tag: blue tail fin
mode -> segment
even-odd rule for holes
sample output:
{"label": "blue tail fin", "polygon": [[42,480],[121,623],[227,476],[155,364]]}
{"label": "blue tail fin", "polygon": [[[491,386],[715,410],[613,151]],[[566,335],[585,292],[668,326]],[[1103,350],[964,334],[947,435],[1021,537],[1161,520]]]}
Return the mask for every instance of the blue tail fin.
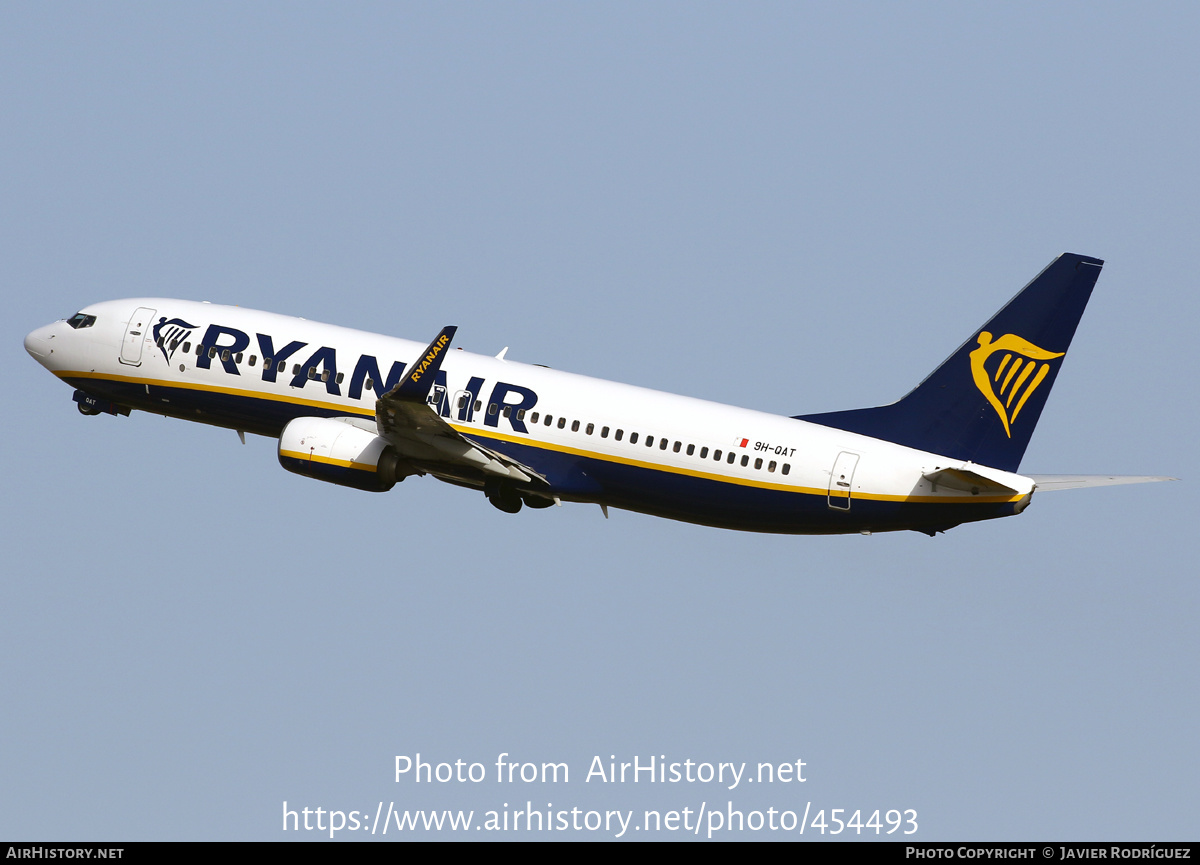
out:
{"label": "blue tail fin", "polygon": [[1064,254],[1057,258],[915,389],[896,403],[879,407],[801,416],[797,418],[1008,471],[1017,470],[1104,262],[1082,255]]}

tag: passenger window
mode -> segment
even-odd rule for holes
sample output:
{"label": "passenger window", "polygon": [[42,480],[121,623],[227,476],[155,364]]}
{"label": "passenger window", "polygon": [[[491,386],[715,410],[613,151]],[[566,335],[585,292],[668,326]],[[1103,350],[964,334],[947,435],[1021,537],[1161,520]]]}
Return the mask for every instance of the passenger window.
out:
{"label": "passenger window", "polygon": [[339,372],[337,375],[335,380],[338,385],[342,384],[344,377],[344,373]]}
{"label": "passenger window", "polygon": [[[660,441],[660,450],[666,450],[669,444],[669,440],[663,437]],[[678,445],[674,450],[678,451]]]}
{"label": "passenger window", "polygon": [[457,406],[459,410],[466,408],[470,397],[466,394],[464,394],[459,398]]}
{"label": "passenger window", "polygon": [[[257,356],[252,354],[249,358],[249,366],[254,367],[257,361]],[[264,360],[264,366],[266,363]],[[340,375],[339,377],[339,383],[340,381]]]}
{"label": "passenger window", "polygon": [[243,353],[239,351],[235,357],[235,363],[241,364],[243,360]]}
{"label": "passenger window", "polygon": [[231,356],[230,352],[227,348],[221,352],[221,358],[222,362],[229,361]]}
{"label": "passenger window", "polygon": [[537,424],[540,416],[540,412],[533,412],[530,416],[530,422],[533,424]]}
{"label": "passenger window", "polygon": [[695,448],[694,444],[690,444],[687,446],[686,453],[689,457],[694,454]]}
{"label": "passenger window", "polygon": [[512,407],[507,405],[503,408],[503,416],[507,418],[511,418],[511,411]]}
{"label": "passenger window", "polygon": [[298,375],[300,372],[300,366],[297,362],[297,364],[293,364],[293,375]]}
{"label": "passenger window", "polygon": [[777,465],[776,461],[770,461],[768,465],[768,472],[775,472]]}
{"label": "passenger window", "polygon": [[553,420],[553,416],[550,414],[545,414],[544,425],[548,427],[552,425]]}
{"label": "passenger window", "polygon": [[756,458],[755,461],[754,468],[759,471],[762,467],[763,462],[762,458]]}
{"label": "passenger window", "polygon": [[652,447],[654,443],[654,436],[646,436],[646,447]]}
{"label": "passenger window", "polygon": [[782,474],[787,476],[790,472],[790,464],[785,463],[782,467]]}
{"label": "passenger window", "polygon": [[205,350],[205,346],[202,344],[198,344],[196,353],[198,357],[202,356]]}
{"label": "passenger window", "polygon": [[[638,432],[631,432],[630,435],[629,440],[631,444],[636,444],[638,440]],[[619,437],[619,430],[618,432],[618,439]]]}
{"label": "passenger window", "polygon": [[623,436],[623,430],[617,429],[614,435],[615,441],[621,441]]}
{"label": "passenger window", "polygon": [[310,366],[307,370],[307,378],[313,381],[316,377],[316,368]]}
{"label": "passenger window", "polygon": [[[681,449],[681,442],[675,441],[673,448],[673,453],[679,453]],[[689,452],[690,454],[690,449]]]}
{"label": "passenger window", "polygon": [[217,349],[214,347],[210,347],[208,351],[208,357],[211,359],[215,359],[217,355]]}
{"label": "passenger window", "polygon": [[741,466],[744,467],[748,465],[749,459],[748,455],[743,455],[741,459]]}
{"label": "passenger window", "polygon": [[727,459],[727,464],[734,464],[737,455],[733,452],[729,452]]}
{"label": "passenger window", "polygon": [[190,342],[184,342],[183,348],[184,354],[190,353],[191,349]]}
{"label": "passenger window", "polygon": [[571,427],[572,432],[578,432],[580,427],[580,421],[574,420]]}
{"label": "passenger window", "polygon": [[519,409],[517,413],[517,420],[520,421],[524,420],[525,415],[527,410],[523,409]]}
{"label": "passenger window", "polygon": [[321,374],[321,380],[324,382],[328,382],[330,375],[329,370],[323,370]]}
{"label": "passenger window", "polygon": [[564,429],[566,425],[566,420],[565,416],[558,418],[557,425],[558,429]]}
{"label": "passenger window", "polygon": [[609,434],[610,429],[607,425],[601,428],[601,438],[607,438]]}
{"label": "passenger window", "polygon": [[370,377],[367,377],[364,383],[365,389],[369,391],[373,390],[373,386],[374,382]]}
{"label": "passenger window", "polygon": [[482,401],[477,399],[474,405],[474,411],[479,412],[482,407]]}
{"label": "passenger window", "polygon": [[173,352],[178,349],[179,344],[179,340],[173,340],[170,344],[170,350]]}
{"label": "passenger window", "polygon": [[585,434],[592,435],[594,431],[594,423],[588,423],[585,429]]}
{"label": "passenger window", "polygon": [[488,406],[488,416],[496,416],[498,409],[498,404],[493,403]]}
{"label": "passenger window", "polygon": [[707,447],[702,447],[700,453],[700,459],[707,459],[709,450]]}
{"label": "passenger window", "polygon": [[718,449],[714,451],[713,457],[715,461],[720,461],[722,457],[722,450]]}

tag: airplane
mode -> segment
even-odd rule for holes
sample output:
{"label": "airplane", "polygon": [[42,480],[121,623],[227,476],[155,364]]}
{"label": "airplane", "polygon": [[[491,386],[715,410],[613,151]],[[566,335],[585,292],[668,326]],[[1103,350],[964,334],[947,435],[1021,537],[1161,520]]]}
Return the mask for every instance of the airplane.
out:
{"label": "airplane", "polygon": [[160,298],[103,301],[28,334],[23,344],[33,358],[69,386],[82,415],[127,415],[134,409],[233,429],[278,438],[278,462],[298,475],[368,491],[385,492],[408,477],[425,475],[483,492],[493,506],[507,513],[576,501],[632,511],[709,526],[768,533],[825,534],[914,530],[933,536],[959,524],[1021,514],[1037,491],[1168,480],[1160,476],[1020,475],[1017,470],[1104,262],[1093,257],[1061,254],[911,392],[892,405],[785,417],[507,360],[450,348],[457,328],[446,326],[429,345],[242,307]]}

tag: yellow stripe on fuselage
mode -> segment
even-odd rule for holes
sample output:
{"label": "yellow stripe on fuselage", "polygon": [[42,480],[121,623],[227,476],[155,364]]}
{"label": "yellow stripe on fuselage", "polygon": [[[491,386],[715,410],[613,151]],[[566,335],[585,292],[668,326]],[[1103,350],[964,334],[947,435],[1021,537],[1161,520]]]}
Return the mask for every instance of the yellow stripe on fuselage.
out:
{"label": "yellow stripe on fuselage", "polygon": [[58,371],[54,374],[61,378],[87,378],[152,386],[216,393],[327,409],[346,414],[357,414],[374,418],[374,411],[362,408],[332,402],[299,398],[289,395],[272,393],[254,390],[222,387],[201,383],[160,380],[93,372]]}
{"label": "yellow stripe on fuselage", "polygon": [[[826,497],[829,490],[742,478],[639,460],[491,431],[448,422],[449,426],[464,436],[500,441],[607,462],[743,486]],[[92,372],[58,371],[54,373],[61,378],[86,378],[215,393],[324,409],[346,415],[351,414],[374,418],[375,410],[341,403],[299,398],[294,396],[190,382],[178,382]],[[1020,501],[1023,495],[999,496],[917,496],[854,492],[850,499],[895,502],[950,504],[965,503],[999,503]],[[312,456],[315,461],[363,469],[364,465]],[[311,455],[287,452],[286,455],[308,460]]]}

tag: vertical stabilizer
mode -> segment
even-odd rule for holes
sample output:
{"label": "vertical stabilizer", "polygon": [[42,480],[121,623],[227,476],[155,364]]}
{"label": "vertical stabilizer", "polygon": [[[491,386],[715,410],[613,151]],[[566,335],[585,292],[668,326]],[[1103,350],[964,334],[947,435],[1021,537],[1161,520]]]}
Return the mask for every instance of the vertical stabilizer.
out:
{"label": "vertical stabilizer", "polygon": [[798,416],[799,419],[1009,471],[1017,470],[1104,262],[1083,255],[1063,254],[1056,259],[919,385],[899,402],[880,407]]}

